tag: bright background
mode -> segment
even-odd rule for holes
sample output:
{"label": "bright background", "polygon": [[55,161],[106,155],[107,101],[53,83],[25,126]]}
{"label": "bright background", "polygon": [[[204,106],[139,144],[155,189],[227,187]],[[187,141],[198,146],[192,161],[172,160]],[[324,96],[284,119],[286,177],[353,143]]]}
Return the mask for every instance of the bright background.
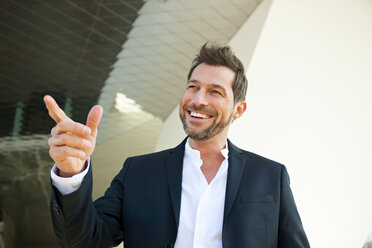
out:
{"label": "bright background", "polygon": [[[291,178],[291,185],[306,233],[312,247],[361,247],[372,230],[372,201],[371,197],[372,185],[372,49],[372,1],[302,1],[280,0],[271,2],[265,0],[231,40],[230,44],[247,67],[247,75],[249,83],[247,98],[248,107],[244,116],[232,125],[229,137],[233,143],[245,149],[284,163],[287,167]],[[165,122],[157,145],[158,149],[175,144],[184,137],[183,131],[178,118],[177,106]],[[257,40],[257,30],[263,19],[265,24]]]}

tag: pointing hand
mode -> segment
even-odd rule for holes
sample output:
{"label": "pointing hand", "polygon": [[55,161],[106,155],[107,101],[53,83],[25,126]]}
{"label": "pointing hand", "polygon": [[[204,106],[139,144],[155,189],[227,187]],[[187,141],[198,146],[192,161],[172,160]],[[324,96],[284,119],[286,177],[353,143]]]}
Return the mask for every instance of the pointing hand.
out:
{"label": "pointing hand", "polygon": [[54,99],[47,94],[44,98],[45,104],[49,112],[50,117],[56,122],[56,126],[51,131],[51,136],[48,141],[50,147],[49,154],[56,164],[59,170],[59,175],[63,177],[70,177],[81,172],[85,169],[85,162],[90,157],[94,150],[98,130],[98,126],[102,116],[103,108],[98,105],[92,107],[88,115],[86,125],[74,121],[70,119],[58,105]]}

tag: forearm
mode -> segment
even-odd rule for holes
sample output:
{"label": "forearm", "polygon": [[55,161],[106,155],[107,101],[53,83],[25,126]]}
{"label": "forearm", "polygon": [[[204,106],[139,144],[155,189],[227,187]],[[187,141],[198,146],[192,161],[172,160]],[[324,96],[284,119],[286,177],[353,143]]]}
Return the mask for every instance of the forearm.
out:
{"label": "forearm", "polygon": [[[52,195],[51,210],[53,223],[58,244],[62,247],[111,247],[116,245],[122,241],[122,230],[120,225],[121,221],[121,203],[116,194],[122,187],[118,181],[114,179],[113,183],[103,198],[97,202],[101,202],[98,207],[93,203],[91,198],[92,188],[92,175],[90,167],[79,189],[69,194],[63,195],[53,186]],[[116,188],[113,194],[111,187]]]}

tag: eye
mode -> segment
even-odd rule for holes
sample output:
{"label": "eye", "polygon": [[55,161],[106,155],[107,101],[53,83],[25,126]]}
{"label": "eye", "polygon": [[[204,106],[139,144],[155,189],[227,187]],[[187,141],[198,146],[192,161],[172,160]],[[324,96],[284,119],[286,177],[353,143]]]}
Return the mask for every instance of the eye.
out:
{"label": "eye", "polygon": [[220,91],[216,90],[212,90],[213,95],[214,94],[217,94],[222,96],[222,93]]}
{"label": "eye", "polygon": [[188,84],[187,89],[196,89],[196,86],[194,85],[189,85]]}

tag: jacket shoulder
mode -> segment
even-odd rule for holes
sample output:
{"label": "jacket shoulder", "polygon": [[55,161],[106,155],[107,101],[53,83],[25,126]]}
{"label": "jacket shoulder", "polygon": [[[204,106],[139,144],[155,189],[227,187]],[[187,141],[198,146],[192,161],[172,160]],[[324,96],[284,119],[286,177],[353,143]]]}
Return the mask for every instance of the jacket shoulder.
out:
{"label": "jacket shoulder", "polygon": [[252,160],[258,161],[259,162],[263,164],[266,164],[274,166],[280,166],[278,167],[285,166],[282,163],[275,161],[271,159],[265,157],[252,152],[244,150],[242,150],[243,154],[248,158]]}
{"label": "jacket shoulder", "polygon": [[181,156],[183,157],[184,150],[186,139],[184,139],[180,144],[173,148],[163,150],[151,153],[135,156],[133,156],[126,159],[131,161],[135,163],[138,162],[153,162],[166,159],[166,157],[172,154],[174,154],[178,157]]}
{"label": "jacket shoulder", "polygon": [[249,151],[239,148],[231,143],[230,144],[231,150],[233,150],[235,154],[236,153],[245,158],[246,162],[250,164],[251,165],[256,165],[262,167],[266,167],[270,168],[281,169],[286,166],[281,163],[265,157]]}
{"label": "jacket shoulder", "polygon": [[156,152],[154,152],[146,154],[138,155],[129,157],[126,159],[133,161],[131,162],[142,161],[152,161],[164,158],[165,157],[172,152],[174,148],[172,149],[168,149]]}

